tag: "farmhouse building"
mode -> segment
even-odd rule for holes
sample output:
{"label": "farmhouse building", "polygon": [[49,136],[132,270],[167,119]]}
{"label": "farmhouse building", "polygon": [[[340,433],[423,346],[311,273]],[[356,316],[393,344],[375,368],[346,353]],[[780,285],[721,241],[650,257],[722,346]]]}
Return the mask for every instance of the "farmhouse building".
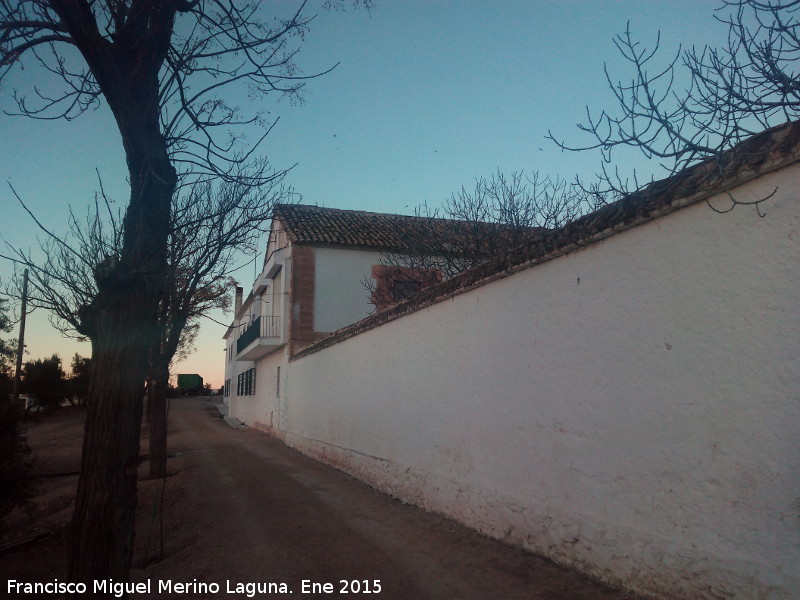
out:
{"label": "farmhouse building", "polygon": [[488,535],[505,540],[619,586],[669,600],[736,600],[796,598],[800,587],[800,313],[800,123],[790,123],[759,134],[713,160],[706,161],[451,278],[425,287],[407,299],[376,308],[358,281],[380,275],[380,252],[404,250],[382,237],[402,226],[380,230],[381,217],[309,207],[278,207],[263,270],[227,332],[226,397],[232,417],[280,437],[291,447],[343,470],[400,499],[449,516]]}
{"label": "farmhouse building", "polygon": [[[490,248],[499,236],[506,240],[527,239],[540,233],[541,229],[457,221],[446,219],[333,209],[315,206],[283,204],[276,206],[262,270],[246,298],[240,288],[236,291],[234,320],[225,334],[226,360],[224,397],[234,404],[233,410],[245,410],[237,398],[256,396],[263,388],[255,386],[259,360],[274,354],[268,362],[285,361],[299,350],[339,329],[411,296],[424,288],[441,281],[447,268],[460,260],[491,257]],[[441,257],[442,267],[437,269],[435,258],[429,267],[404,266],[402,257],[412,256]]]}

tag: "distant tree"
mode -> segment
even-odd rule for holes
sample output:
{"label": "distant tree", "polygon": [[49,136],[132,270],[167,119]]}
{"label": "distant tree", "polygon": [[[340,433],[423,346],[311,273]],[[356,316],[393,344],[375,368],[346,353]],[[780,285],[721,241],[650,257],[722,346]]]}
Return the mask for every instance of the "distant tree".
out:
{"label": "distant tree", "polygon": [[89,390],[92,361],[90,357],[84,357],[75,352],[71,364],[71,372],[67,380],[67,394],[68,398],[71,402],[75,400],[79,406],[84,406],[89,394]]}
{"label": "distant tree", "polygon": [[[16,507],[27,503],[34,492],[33,481],[30,477],[32,467],[31,452],[23,435],[22,424],[22,407],[14,405],[11,400],[12,383],[11,372],[11,365],[14,355],[11,342],[0,339],[0,534],[4,533],[4,518]],[[7,301],[0,299],[0,332],[10,332],[10,322],[6,310]]]}
{"label": "distant tree", "polygon": [[[14,342],[11,340],[0,338],[0,401],[5,401],[12,390],[11,366],[14,359]],[[0,298],[0,332],[9,333],[11,326],[6,310],[7,300]]]}
{"label": "distant tree", "polygon": [[12,394],[13,388],[13,379],[11,374],[11,370],[3,366],[0,370],[0,401],[5,401],[6,397]]}
{"label": "distant tree", "polygon": [[60,407],[66,396],[67,388],[66,375],[62,367],[61,359],[56,353],[49,358],[32,360],[25,363],[22,384],[23,391],[33,398],[35,409],[53,410]]}
{"label": "distant tree", "polygon": [[441,208],[433,209],[426,205],[417,208],[414,226],[403,232],[404,247],[382,255],[382,268],[374,269],[373,278],[365,281],[373,304],[379,309],[410,296],[425,287],[455,276],[495,256],[531,241],[547,230],[560,227],[592,208],[591,197],[561,179],[546,177],[537,172],[527,175],[523,172],[504,173],[499,170],[487,178],[477,178],[472,188],[463,187],[446,199]]}
{"label": "distant tree", "polygon": [[[13,385],[12,366],[14,363],[16,352],[16,340],[10,339],[0,338],[0,402],[5,402],[11,396]],[[7,311],[8,300],[0,298],[0,333],[7,333],[11,331],[11,321],[8,316]]]}
{"label": "distant tree", "polygon": [[[618,51],[633,69],[632,78],[615,80],[606,66],[606,78],[615,98],[616,107],[605,110],[587,109],[587,121],[577,126],[589,136],[589,144],[569,144],[549,133],[550,137],[563,149],[580,151],[598,149],[602,156],[602,167],[598,182],[580,183],[585,190],[606,202],[647,185],[633,173],[620,172],[615,153],[624,148],[638,149],[648,158],[657,160],[666,176],[673,175],[700,161],[709,161],[709,176],[723,176],[729,163],[740,159],[736,153],[723,153],[755,133],[800,117],[800,78],[796,67],[800,58],[800,4],[795,0],[722,0],[713,18],[728,31],[727,42],[720,47],[708,46],[679,50],[670,60],[660,64],[660,36],[650,49],[635,38],[629,27],[614,40]],[[730,206],[719,210],[726,212],[739,204],[761,204],[766,198],[745,202],[729,194]]]}

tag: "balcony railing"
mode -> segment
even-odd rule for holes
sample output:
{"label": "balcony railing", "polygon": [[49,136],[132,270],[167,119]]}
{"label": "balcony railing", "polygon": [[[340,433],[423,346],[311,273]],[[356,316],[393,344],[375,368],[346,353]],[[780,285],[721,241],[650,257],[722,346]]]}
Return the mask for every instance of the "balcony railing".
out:
{"label": "balcony railing", "polygon": [[260,330],[260,323],[261,317],[257,317],[251,324],[242,334],[237,341],[237,353],[241,353],[245,348],[259,336]]}
{"label": "balcony railing", "polygon": [[281,322],[280,316],[276,315],[264,316],[259,317],[261,321],[260,337],[275,338],[281,337],[281,330],[280,326]]}
{"label": "balcony railing", "polygon": [[[281,321],[280,316],[265,316],[263,315],[256,318],[247,328],[237,340],[237,354],[241,354],[249,346],[256,340],[260,339],[260,345],[263,351],[268,351],[273,347],[278,347],[281,343]],[[262,351],[255,352],[260,355]]]}

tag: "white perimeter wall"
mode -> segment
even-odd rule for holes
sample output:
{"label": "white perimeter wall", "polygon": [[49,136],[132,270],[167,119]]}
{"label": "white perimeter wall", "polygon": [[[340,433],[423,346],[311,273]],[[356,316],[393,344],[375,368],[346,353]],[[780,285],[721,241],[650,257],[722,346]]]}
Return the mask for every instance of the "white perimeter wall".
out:
{"label": "white perimeter wall", "polygon": [[702,203],[613,237],[600,244],[529,269],[389,323],[287,365],[284,434],[288,444],[350,472],[407,501],[447,514],[488,534],[518,544],[605,579],[669,598],[800,598],[800,260],[798,248],[798,167],[792,167],[735,191],[740,200],[782,185],[760,219],[751,206],[721,216]]}

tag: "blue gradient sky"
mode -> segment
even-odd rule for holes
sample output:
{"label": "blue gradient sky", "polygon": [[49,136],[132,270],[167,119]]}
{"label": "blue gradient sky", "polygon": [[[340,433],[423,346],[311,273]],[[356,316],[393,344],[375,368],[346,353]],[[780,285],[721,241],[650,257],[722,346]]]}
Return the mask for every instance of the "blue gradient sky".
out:
{"label": "blue gradient sky", "polygon": [[[597,110],[615,106],[603,75],[603,63],[622,80],[630,77],[612,42],[628,21],[637,37],[652,46],[660,29],[665,63],[679,47],[721,42],[726,30],[712,19],[717,1],[554,1],[376,0],[374,11],[319,12],[297,60],[306,74],[340,65],[331,73],[308,82],[306,100],[301,106],[274,100],[267,107],[280,121],[262,149],[276,167],[297,165],[288,177],[307,204],[385,212],[410,212],[423,201],[434,207],[459,188],[495,171],[534,170],[571,179],[577,174],[588,176],[597,170],[599,158],[595,153],[564,153],[544,137],[549,129],[572,142],[584,140],[574,125],[585,118],[586,105]],[[97,188],[97,168],[108,191],[121,205],[126,201],[125,166],[116,125],[103,107],[72,121],[37,121],[0,115],[0,235],[14,246],[35,247],[36,228],[14,199],[5,181],[10,181],[47,227],[63,232],[68,204],[81,214]],[[175,371],[198,373],[215,386],[222,384],[224,327],[205,320],[197,345],[198,352]],[[62,339],[39,311],[30,316],[26,340],[30,359],[59,352],[67,366],[73,353],[90,354],[89,345]],[[0,104],[7,109],[10,90],[38,74],[35,69],[20,70],[0,88]],[[247,288],[254,277],[252,257],[243,256],[237,278]],[[648,170],[648,165],[634,155],[620,158],[624,166]],[[7,279],[11,267],[0,260],[0,278]],[[213,315],[224,322],[230,317]]]}

